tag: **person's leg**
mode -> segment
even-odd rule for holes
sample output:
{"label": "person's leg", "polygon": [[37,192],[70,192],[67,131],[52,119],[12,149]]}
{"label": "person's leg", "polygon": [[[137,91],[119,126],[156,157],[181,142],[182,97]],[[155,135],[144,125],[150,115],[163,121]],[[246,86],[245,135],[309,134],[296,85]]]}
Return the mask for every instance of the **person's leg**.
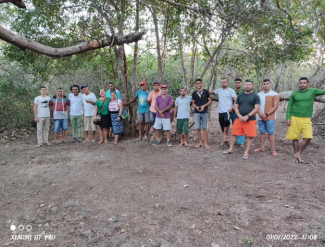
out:
{"label": "person's leg", "polygon": [[177,119],[176,122],[176,126],[177,134],[179,135],[180,139],[180,144],[178,145],[183,146],[184,142],[183,137],[183,119]]}
{"label": "person's leg", "polygon": [[92,131],[92,142],[95,142],[95,135],[96,131]]}
{"label": "person's leg", "polygon": [[155,140],[153,144],[154,146],[159,144],[161,140],[160,139],[161,129],[163,125],[163,122],[161,118],[156,118],[155,121],[153,129],[157,130],[155,131],[156,133],[156,142]]}
{"label": "person's leg", "polygon": [[119,136],[120,135],[115,135],[114,133],[115,138],[114,145],[117,145],[118,140]]}
{"label": "person's leg", "polygon": [[183,146],[184,142],[184,135],[183,134],[179,134],[180,140],[180,146]]}
{"label": "person's leg", "polygon": [[232,134],[232,136],[230,140],[230,144],[229,149],[223,152],[223,154],[229,154],[234,152],[234,147],[236,142],[237,136]]}
{"label": "person's leg", "polygon": [[145,124],[145,132],[144,139],[147,139],[148,133],[149,133],[150,123],[148,122],[146,123]]}
{"label": "person's leg", "polygon": [[72,128],[72,132],[73,138],[77,138],[77,131],[76,133],[77,125],[77,117],[75,116],[70,116],[71,124]]}
{"label": "person's leg", "polygon": [[164,131],[166,132],[167,140],[167,142],[170,142],[171,137],[171,133],[169,129],[168,131]]}
{"label": "person's leg", "polygon": [[171,146],[171,131],[170,133],[171,127],[171,123],[169,118],[167,119],[162,119],[163,123],[163,130],[165,131],[167,138],[167,146]]}
{"label": "person's leg", "polygon": [[195,121],[195,127],[197,131],[198,141],[199,139],[199,144],[198,144],[194,147],[198,148],[202,146],[203,146],[202,138],[201,133],[202,123],[201,118],[201,114],[199,113],[194,113]]}
{"label": "person's leg", "polygon": [[82,137],[82,115],[77,117],[77,122],[78,134],[78,138],[81,138],[79,139],[78,140],[79,142]]}
{"label": "person's leg", "polygon": [[68,129],[68,119],[63,119],[62,122],[62,142],[65,142],[66,133]]}
{"label": "person's leg", "polygon": [[38,143],[36,147],[40,147],[42,145],[43,141],[43,135],[42,137],[43,132],[44,118],[38,118],[39,120],[37,123],[37,141]]}
{"label": "person's leg", "polygon": [[301,143],[297,152],[295,152],[294,157],[297,158],[300,163],[305,163],[305,161],[303,160],[301,155],[302,153],[309,144],[311,140],[312,139],[309,139],[305,138]]}
{"label": "person's leg", "polygon": [[203,113],[202,116],[203,114],[202,119],[202,128],[204,131],[204,145],[205,149],[208,149],[206,150],[210,149],[208,145],[208,113]]}
{"label": "person's leg", "polygon": [[204,131],[204,140],[205,144],[204,145],[205,149],[209,149],[208,142],[208,131],[206,128]]}
{"label": "person's leg", "polygon": [[228,111],[225,115],[224,120],[224,141],[227,142],[228,142],[229,137],[228,133],[230,125],[231,117],[232,119],[232,114],[229,112]]}
{"label": "person's leg", "polygon": [[139,140],[142,139],[142,121],[138,121],[138,127],[139,135],[139,139],[138,137]]}
{"label": "person's leg", "polygon": [[88,131],[85,131],[85,141],[88,142],[89,141],[88,138]]}
{"label": "person's leg", "polygon": [[143,139],[147,139],[149,131],[150,125],[150,114],[151,113],[148,112],[144,113],[144,115],[145,129],[145,133]]}
{"label": "person's leg", "polygon": [[100,127],[100,141],[98,142],[99,144],[103,143],[103,129],[104,128]]}
{"label": "person's leg", "polygon": [[46,117],[48,118],[45,118],[43,129],[43,140],[45,144],[49,146],[50,145],[52,144],[50,142],[49,144],[48,137],[49,133],[50,121],[50,117]]}
{"label": "person's leg", "polygon": [[107,144],[108,143],[107,139],[108,135],[108,128],[103,128],[104,139],[104,143]]}
{"label": "person's leg", "polygon": [[161,131],[162,130],[158,129],[156,131],[156,140],[160,142],[159,139],[160,141],[160,137]]}
{"label": "person's leg", "polygon": [[248,159],[249,155],[249,152],[252,146],[254,139],[254,137],[248,137],[247,143],[247,147],[244,153],[243,159]]}
{"label": "person's leg", "polygon": [[243,129],[246,134],[248,138],[246,150],[245,149],[244,156],[242,158],[245,160],[247,160],[249,156],[249,152],[252,146],[254,139],[254,138],[257,134],[255,124],[256,126],[256,120],[253,120],[243,123]]}
{"label": "person's leg", "polygon": [[90,117],[86,116],[84,118],[84,126],[85,138],[85,142],[88,142],[89,141],[88,136],[88,132],[90,129],[90,125],[91,127],[90,122]]}
{"label": "person's leg", "polygon": [[60,120],[55,119],[54,122],[54,143],[57,144],[57,141],[58,135],[60,132]]}
{"label": "person's leg", "polygon": [[184,131],[183,129],[184,133],[183,131],[184,135],[183,133],[184,139],[184,144],[187,148],[188,144],[187,141],[189,130],[189,119],[184,119],[183,126],[184,124]]}

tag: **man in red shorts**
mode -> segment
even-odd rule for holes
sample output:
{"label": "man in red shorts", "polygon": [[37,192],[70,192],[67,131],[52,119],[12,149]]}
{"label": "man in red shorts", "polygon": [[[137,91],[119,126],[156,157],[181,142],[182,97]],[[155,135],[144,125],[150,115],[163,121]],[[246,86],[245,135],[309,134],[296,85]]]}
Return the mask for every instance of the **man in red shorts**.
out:
{"label": "man in red shorts", "polygon": [[260,103],[260,99],[258,95],[253,92],[253,80],[245,80],[245,93],[240,94],[237,98],[236,102],[234,106],[234,110],[238,117],[235,121],[233,125],[232,132],[232,136],[229,150],[223,152],[225,155],[233,153],[236,140],[238,135],[243,136],[244,132],[248,140],[247,143],[247,147],[243,156],[243,160],[247,160],[249,157],[249,152],[252,145],[254,137],[257,136],[256,129],[255,124],[256,126],[256,118],[255,114],[259,111]]}

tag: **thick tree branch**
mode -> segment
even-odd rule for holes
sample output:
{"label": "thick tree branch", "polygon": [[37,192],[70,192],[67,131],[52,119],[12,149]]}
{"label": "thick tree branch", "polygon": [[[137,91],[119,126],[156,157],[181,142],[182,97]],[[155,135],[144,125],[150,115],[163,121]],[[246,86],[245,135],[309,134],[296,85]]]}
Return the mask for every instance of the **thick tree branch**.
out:
{"label": "thick tree branch", "polygon": [[15,5],[20,8],[26,8],[26,7],[25,3],[21,0],[0,0],[0,4],[7,3],[11,3]]}
{"label": "thick tree branch", "polygon": [[216,15],[216,14],[204,11],[204,9],[200,9],[194,8],[184,4],[177,3],[172,1],[166,0],[158,0],[178,7],[180,7],[185,8],[193,11],[200,14]]}
{"label": "thick tree branch", "polygon": [[87,41],[89,42],[84,42],[78,45],[64,48],[53,48],[49,46],[44,45],[36,41],[19,36],[13,33],[0,25],[0,39],[8,42],[22,49],[28,49],[41,54],[52,57],[63,57],[81,53],[91,50],[102,48],[102,47],[119,45],[131,43],[141,40],[144,33],[142,32],[136,32],[121,36],[108,36],[102,39]]}

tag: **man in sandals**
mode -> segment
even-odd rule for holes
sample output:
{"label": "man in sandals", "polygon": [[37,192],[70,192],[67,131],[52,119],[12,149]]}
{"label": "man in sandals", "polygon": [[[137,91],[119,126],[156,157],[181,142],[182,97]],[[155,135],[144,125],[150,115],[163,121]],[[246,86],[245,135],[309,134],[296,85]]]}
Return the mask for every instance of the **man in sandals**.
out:
{"label": "man in sandals", "polygon": [[[313,113],[313,107],[314,99],[316,95],[325,95],[325,90],[321,90],[314,88],[309,88],[309,82],[307,77],[303,77],[299,79],[299,90],[292,93],[290,97],[287,109],[286,117],[287,121],[287,125],[289,126],[286,138],[293,141],[294,155],[293,162],[300,163],[308,164],[308,162],[302,159],[301,155],[304,150],[310,142],[313,136],[312,127],[312,123],[310,119]],[[301,131],[302,133],[302,142],[299,146],[299,142]]]}
{"label": "man in sandals", "polygon": [[[135,96],[128,102],[123,104],[126,106],[138,99],[138,126],[139,136],[136,141],[138,141],[142,139],[147,139],[149,129],[150,125],[150,113],[149,108],[150,110],[150,106],[147,102],[149,94],[149,92],[147,89],[147,85],[145,81],[144,81],[140,83],[140,87],[141,89],[137,91],[136,96]],[[142,123],[145,122],[145,133],[143,137],[142,135]]]}
{"label": "man in sandals", "polygon": [[203,84],[201,79],[196,79],[196,86],[197,90],[193,92],[192,96],[192,100],[193,106],[195,109],[195,128],[197,129],[197,133],[199,141],[199,143],[194,147],[198,148],[203,146],[202,138],[201,133],[201,128],[203,129],[204,133],[204,147],[206,150],[210,149],[208,145],[208,123],[207,125],[208,117],[208,107],[211,103],[212,101],[211,100],[209,91],[205,89],[203,89]]}
{"label": "man in sandals", "polygon": [[34,113],[35,121],[37,124],[37,137],[38,145],[35,147],[38,148],[44,143],[48,146],[52,145],[48,141],[48,137],[50,122],[50,111],[49,106],[51,98],[45,94],[47,94],[47,88],[44,86],[40,86],[40,91],[41,95],[36,97],[34,100]]}
{"label": "man in sandals", "polygon": [[257,94],[253,92],[253,81],[249,79],[245,81],[245,93],[240,94],[237,98],[236,102],[234,106],[234,109],[238,117],[235,121],[233,125],[232,132],[232,136],[229,150],[223,152],[225,155],[233,153],[236,140],[238,135],[242,135],[245,133],[248,139],[247,143],[247,147],[244,154],[242,158],[243,160],[247,160],[249,157],[249,152],[251,147],[253,143],[253,140],[256,135],[256,118],[255,114],[259,111],[260,102],[260,98]]}
{"label": "man in sandals", "polygon": [[277,156],[277,152],[275,150],[275,139],[274,130],[276,115],[276,111],[278,107],[279,103],[279,95],[271,89],[271,83],[269,79],[265,79],[263,82],[263,91],[257,94],[260,98],[261,103],[260,105],[260,109],[257,115],[257,120],[259,128],[260,136],[260,148],[255,149],[254,152],[259,152],[264,151],[264,147],[266,139],[266,133],[268,134],[268,138],[270,143],[271,152],[273,156]]}
{"label": "man in sandals", "polygon": [[230,124],[231,118],[232,120],[233,105],[236,100],[237,97],[235,91],[231,88],[228,87],[228,81],[226,78],[222,78],[221,83],[221,88],[219,88],[215,90],[209,91],[210,94],[214,94],[219,96],[218,110],[219,116],[219,123],[223,133],[224,133],[224,140],[221,144],[222,147],[229,146],[228,138],[228,132]]}
{"label": "man in sandals", "polygon": [[179,135],[181,143],[178,145],[188,147],[187,138],[188,140],[189,126],[189,107],[192,103],[192,97],[187,95],[187,92],[185,88],[181,88],[180,91],[180,95],[177,99],[176,97],[174,112],[174,117],[173,121],[176,121],[176,117],[177,119],[177,132]]}

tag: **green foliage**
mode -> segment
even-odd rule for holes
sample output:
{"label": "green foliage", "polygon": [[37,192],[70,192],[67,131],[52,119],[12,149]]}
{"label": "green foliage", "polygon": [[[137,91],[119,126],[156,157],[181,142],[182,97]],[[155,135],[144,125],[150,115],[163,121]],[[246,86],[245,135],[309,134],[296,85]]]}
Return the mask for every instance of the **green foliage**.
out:
{"label": "green foliage", "polygon": [[253,239],[251,237],[247,236],[246,237],[247,243],[248,245],[252,245],[253,243]]}

